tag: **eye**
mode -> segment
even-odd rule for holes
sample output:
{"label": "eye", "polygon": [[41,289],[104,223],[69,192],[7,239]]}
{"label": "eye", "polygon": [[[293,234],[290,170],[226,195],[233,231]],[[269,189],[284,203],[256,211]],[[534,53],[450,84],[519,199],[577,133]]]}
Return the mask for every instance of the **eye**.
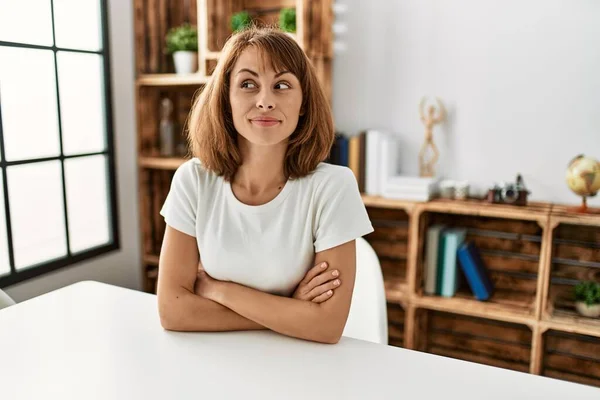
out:
{"label": "eye", "polygon": [[289,89],[292,87],[286,82],[280,82],[275,85],[276,90],[277,89],[281,89],[283,90],[287,89]]}
{"label": "eye", "polygon": [[247,80],[243,82],[242,81],[241,88],[254,89],[256,88],[256,84],[253,82],[249,80]]}

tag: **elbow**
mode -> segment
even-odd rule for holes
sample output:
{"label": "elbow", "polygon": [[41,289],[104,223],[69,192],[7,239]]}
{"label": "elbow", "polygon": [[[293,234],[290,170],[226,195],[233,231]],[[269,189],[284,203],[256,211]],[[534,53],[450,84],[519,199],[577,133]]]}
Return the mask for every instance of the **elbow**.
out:
{"label": "elbow", "polygon": [[159,297],[158,302],[158,312],[161,325],[163,329],[171,331],[177,331],[181,330],[179,322],[175,314],[172,309],[169,305],[167,301]]}
{"label": "elbow", "polygon": [[343,332],[344,326],[341,326],[341,329],[337,324],[333,326],[326,326],[325,329],[321,329],[317,334],[317,337],[313,340],[324,344],[337,344],[340,340],[342,336]]}

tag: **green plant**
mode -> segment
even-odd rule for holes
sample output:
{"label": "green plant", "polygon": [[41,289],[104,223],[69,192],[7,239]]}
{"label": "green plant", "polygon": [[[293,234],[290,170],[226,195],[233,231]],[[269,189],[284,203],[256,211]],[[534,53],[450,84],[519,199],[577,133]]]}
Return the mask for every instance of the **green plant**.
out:
{"label": "green plant", "polygon": [[252,22],[252,19],[250,15],[247,11],[242,11],[236,13],[232,15],[231,20],[231,29],[236,32],[243,30],[249,26]]}
{"label": "green plant", "polygon": [[279,26],[283,31],[288,32],[292,32],[292,33],[296,32],[296,10],[293,8],[284,8],[280,10],[279,19]]}
{"label": "green plant", "polygon": [[177,51],[198,51],[198,39],[196,27],[187,23],[169,30],[166,36],[167,53],[171,54]]}
{"label": "green plant", "polygon": [[576,301],[586,302],[584,303],[589,306],[596,304],[600,304],[600,284],[592,281],[581,282],[576,285],[574,290]]}

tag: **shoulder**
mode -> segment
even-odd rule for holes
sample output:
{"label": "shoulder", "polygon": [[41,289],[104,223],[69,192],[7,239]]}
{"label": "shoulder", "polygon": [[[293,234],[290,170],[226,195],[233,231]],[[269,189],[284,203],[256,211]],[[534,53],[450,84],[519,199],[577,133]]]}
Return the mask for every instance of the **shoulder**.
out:
{"label": "shoulder", "polygon": [[173,184],[182,185],[192,188],[197,188],[200,186],[204,186],[212,182],[216,181],[219,177],[211,171],[210,171],[203,166],[201,161],[197,158],[193,158],[186,161],[176,169],[173,179]]}
{"label": "shoulder", "polygon": [[312,173],[311,178],[313,181],[313,186],[317,192],[334,192],[345,189],[358,189],[357,183],[354,174],[350,168],[343,166],[321,162]]}

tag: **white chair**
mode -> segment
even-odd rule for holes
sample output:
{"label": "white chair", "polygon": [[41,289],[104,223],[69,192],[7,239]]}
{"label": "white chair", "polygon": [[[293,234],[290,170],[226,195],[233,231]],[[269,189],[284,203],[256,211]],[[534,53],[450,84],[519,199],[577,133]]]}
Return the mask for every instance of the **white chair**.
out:
{"label": "white chair", "polygon": [[387,304],[386,303],[384,282],[379,260],[374,250],[363,237],[356,239],[356,277],[351,306],[343,335],[349,337],[386,345],[388,344]]}
{"label": "white chair", "polygon": [[0,289],[0,309],[16,304],[14,300],[10,297],[5,292]]}

